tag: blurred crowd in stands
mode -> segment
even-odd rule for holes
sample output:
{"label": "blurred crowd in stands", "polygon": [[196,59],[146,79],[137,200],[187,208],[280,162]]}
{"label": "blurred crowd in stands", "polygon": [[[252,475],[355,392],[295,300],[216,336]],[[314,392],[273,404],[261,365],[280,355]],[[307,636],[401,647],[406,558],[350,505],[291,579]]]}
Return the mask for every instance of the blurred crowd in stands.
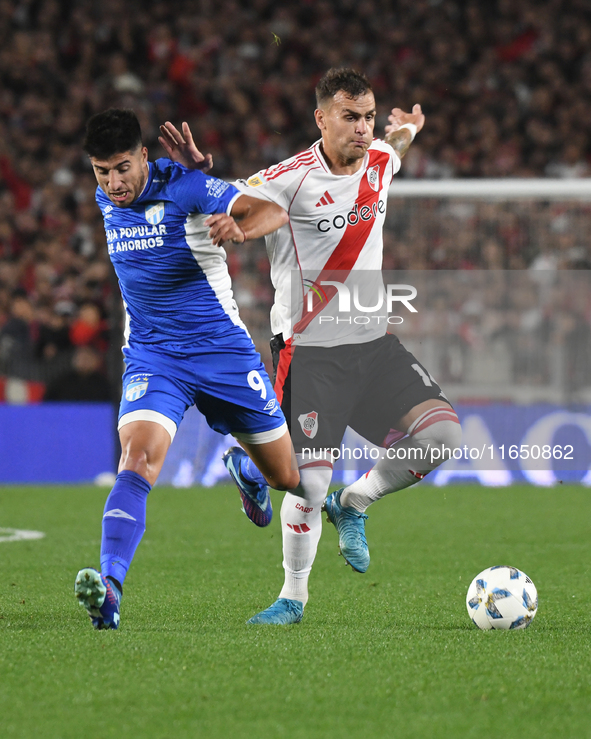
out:
{"label": "blurred crowd in stands", "polygon": [[[487,177],[583,177],[591,174],[591,2],[587,0],[282,0],[127,0],[0,0],[0,374],[52,384],[67,372],[108,372],[114,397],[119,370],[120,298],[106,252],[102,221],[94,200],[95,180],[81,146],[86,118],[108,107],[132,107],[138,113],[152,159],[163,154],[156,140],[160,122],[188,120],[199,146],[214,157],[214,174],[225,179],[247,176],[310,145],[319,135],[312,116],[316,81],[331,66],[354,66],[370,76],[378,103],[377,132],[383,130],[390,108],[422,104],[428,123],[405,159],[401,176],[411,178]],[[518,208],[506,207],[500,220],[483,204],[471,213],[434,203],[418,215],[391,202],[386,248],[386,268],[468,268],[587,267],[589,211],[581,209],[571,219],[566,211],[552,211],[531,235]],[[230,251],[229,263],[244,320],[266,359],[270,294],[266,256],[259,242]],[[486,220],[497,223],[482,231],[475,226]],[[453,230],[446,236],[442,229],[446,218]]]}
{"label": "blurred crowd in stands", "polygon": [[[520,403],[539,402],[574,403],[591,403],[591,384],[589,370],[591,363],[591,273],[587,270],[477,270],[424,270],[404,273],[405,279],[417,289],[419,310],[414,315],[398,309],[405,321],[394,329],[408,349],[418,355],[454,400],[481,399],[488,397]],[[399,271],[384,274],[390,282],[401,275]]]}

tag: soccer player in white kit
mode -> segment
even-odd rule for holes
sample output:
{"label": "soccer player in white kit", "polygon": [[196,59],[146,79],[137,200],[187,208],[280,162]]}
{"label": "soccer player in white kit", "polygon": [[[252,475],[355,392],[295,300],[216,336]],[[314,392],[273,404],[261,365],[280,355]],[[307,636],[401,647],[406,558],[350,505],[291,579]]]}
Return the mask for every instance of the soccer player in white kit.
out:
{"label": "soccer player in white kit", "polygon": [[[321,313],[326,317],[338,303],[337,288],[326,283],[341,283],[382,269],[383,235],[388,189],[416,133],[423,127],[424,117],[418,104],[411,114],[393,108],[383,140],[373,139],[376,111],[371,85],[365,76],[351,69],[331,69],[317,84],[315,119],[323,137],[304,152],[235,184],[241,191],[270,200],[287,209],[290,222],[266,238],[272,281],[276,291],[271,316],[275,390],[289,424],[300,472],[300,486],[285,495],[281,510],[285,580],[277,602],[248,621],[257,624],[288,624],[300,621],[308,598],[308,581],[321,533],[321,513],[323,508],[338,531],[340,551],[355,571],[366,572],[370,559],[365,534],[366,508],[386,495],[416,483],[441,463],[449,450],[461,445],[461,430],[457,416],[429,372],[387,330],[386,322],[362,325],[342,323],[337,329],[328,318],[320,329],[313,319]],[[347,425],[378,446],[387,447],[394,442],[415,454],[404,455],[416,461],[412,468],[386,456],[357,481],[326,498],[332,475],[333,459],[330,449],[339,447]],[[294,323],[293,273],[301,276],[302,305],[308,307]],[[166,140],[168,153],[174,158],[175,142],[171,134]],[[437,448],[439,455],[426,452]]]}

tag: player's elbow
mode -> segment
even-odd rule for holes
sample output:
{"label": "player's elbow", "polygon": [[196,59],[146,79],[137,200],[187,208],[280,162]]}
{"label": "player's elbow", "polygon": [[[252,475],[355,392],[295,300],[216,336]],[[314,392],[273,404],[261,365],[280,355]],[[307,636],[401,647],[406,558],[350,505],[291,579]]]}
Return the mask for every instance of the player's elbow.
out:
{"label": "player's elbow", "polygon": [[288,213],[280,206],[274,203],[273,204],[269,203],[267,207],[268,224],[274,232],[275,231],[288,223],[289,219]]}
{"label": "player's elbow", "polygon": [[288,213],[279,205],[270,203],[266,205],[266,211],[265,234],[274,232],[288,223],[289,219]]}
{"label": "player's elbow", "polygon": [[282,208],[278,206],[280,212],[278,216],[278,217],[280,221],[280,225],[277,227],[281,227],[287,224],[289,220],[289,216],[287,212]]}

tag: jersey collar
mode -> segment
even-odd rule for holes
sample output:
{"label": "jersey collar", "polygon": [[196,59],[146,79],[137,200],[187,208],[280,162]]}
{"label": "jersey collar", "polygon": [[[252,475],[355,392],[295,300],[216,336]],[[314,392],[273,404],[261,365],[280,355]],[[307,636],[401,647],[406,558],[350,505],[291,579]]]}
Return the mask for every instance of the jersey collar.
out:
{"label": "jersey collar", "polygon": [[140,202],[145,199],[151,187],[152,182],[154,176],[155,168],[153,163],[149,161],[148,166],[149,170],[147,179],[143,189],[132,205]]}
{"label": "jersey collar", "polygon": [[[327,161],[325,157],[321,146],[322,142],[322,137],[313,144],[311,148],[315,151],[316,155],[322,166],[328,174],[332,174]],[[367,169],[369,162],[369,148],[371,148],[371,144],[364,156],[362,165],[356,173],[349,175],[332,175],[341,178],[344,177],[355,177]]]}

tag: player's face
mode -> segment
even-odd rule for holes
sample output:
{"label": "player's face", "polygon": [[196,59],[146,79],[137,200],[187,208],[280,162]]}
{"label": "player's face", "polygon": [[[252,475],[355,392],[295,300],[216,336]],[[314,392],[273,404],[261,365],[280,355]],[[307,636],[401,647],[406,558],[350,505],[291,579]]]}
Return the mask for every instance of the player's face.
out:
{"label": "player's face", "polygon": [[341,161],[352,161],[363,158],[373,139],[376,112],[374,95],[371,91],[356,98],[348,97],[343,91],[339,91],[325,108],[316,110],[316,119],[318,126],[322,131],[323,145],[326,151],[338,156]]}
{"label": "player's face", "polygon": [[97,181],[99,186],[115,206],[124,207],[131,205],[141,193],[145,185],[148,174],[148,153],[147,148],[138,146],[136,150],[116,154],[105,160],[100,160],[93,157],[90,158]]}

